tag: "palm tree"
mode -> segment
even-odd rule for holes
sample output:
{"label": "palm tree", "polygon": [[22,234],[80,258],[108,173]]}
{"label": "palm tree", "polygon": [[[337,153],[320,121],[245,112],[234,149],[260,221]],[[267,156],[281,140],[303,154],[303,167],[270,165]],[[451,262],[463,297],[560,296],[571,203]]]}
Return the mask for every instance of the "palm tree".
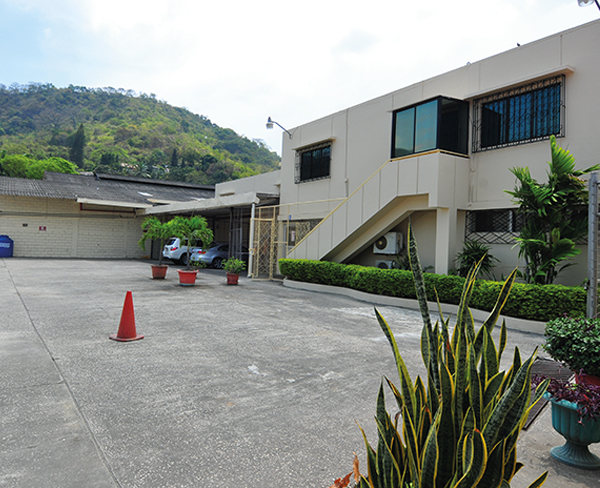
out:
{"label": "palm tree", "polygon": [[517,179],[514,191],[507,191],[519,205],[519,212],[525,215],[525,223],[517,240],[520,247],[519,256],[526,259],[526,271],[524,276],[527,282],[541,284],[551,284],[561,271],[576,263],[568,263],[559,267],[560,263],[579,254],[581,250],[576,248],[576,242],[586,236],[588,224],[587,213],[588,196],[586,182],[580,177],[600,168],[599,164],[583,170],[575,170],[575,157],[567,150],[562,148],[557,144],[555,136],[550,136],[552,159],[549,163],[548,183],[538,183],[531,175],[528,167],[510,169]]}

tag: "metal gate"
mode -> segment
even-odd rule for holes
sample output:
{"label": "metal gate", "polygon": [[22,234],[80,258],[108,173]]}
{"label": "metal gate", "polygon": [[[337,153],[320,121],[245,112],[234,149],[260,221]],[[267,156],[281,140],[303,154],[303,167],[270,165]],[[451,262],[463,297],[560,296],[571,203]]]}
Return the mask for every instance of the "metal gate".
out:
{"label": "metal gate", "polygon": [[297,215],[309,215],[316,208],[327,213],[333,205],[342,199],[333,199],[314,202],[305,202],[298,204],[286,204],[273,206],[257,207],[252,222],[253,233],[252,240],[252,263],[251,268],[252,278],[256,280],[270,280],[283,279],[279,271],[278,260],[287,257],[288,251],[304,238],[323,219],[317,218],[302,218]]}
{"label": "metal gate", "polygon": [[229,257],[234,257],[241,260],[244,259],[242,251],[243,227],[243,215],[241,207],[233,207],[230,211],[229,245]]}
{"label": "metal gate", "polygon": [[278,205],[268,207],[260,207],[256,209],[256,214],[253,220],[254,224],[252,274],[252,279],[263,279],[270,280],[279,275],[276,252],[279,242],[279,238],[277,230],[277,221],[279,213]]}

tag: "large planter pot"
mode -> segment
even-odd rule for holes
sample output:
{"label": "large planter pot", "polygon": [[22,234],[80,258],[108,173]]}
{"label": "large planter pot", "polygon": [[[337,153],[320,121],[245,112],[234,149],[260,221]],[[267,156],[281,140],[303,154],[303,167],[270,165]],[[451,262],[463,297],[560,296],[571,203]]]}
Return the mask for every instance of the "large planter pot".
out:
{"label": "large planter pot", "polygon": [[556,459],[568,465],[584,469],[595,470],[600,469],[600,458],[589,451],[588,447],[590,444],[600,442],[600,419],[583,419],[579,424],[579,415],[577,412],[577,404],[563,400],[555,401],[549,398],[551,402],[552,414],[552,422],[553,428],[565,438],[566,442],[563,446],[558,446],[551,449],[551,455]]}
{"label": "large planter pot", "polygon": [[152,271],[152,278],[155,279],[165,279],[169,266],[167,265],[151,265]]}
{"label": "large planter pot", "polygon": [[239,280],[239,274],[226,272],[227,280],[227,284],[230,285],[237,285]]}
{"label": "large planter pot", "polygon": [[179,277],[179,281],[181,286],[193,286],[195,283],[198,270],[178,270]]}
{"label": "large planter pot", "polygon": [[584,384],[594,385],[596,386],[600,386],[600,377],[596,376],[589,375],[584,373],[580,373],[576,375],[577,382]]}

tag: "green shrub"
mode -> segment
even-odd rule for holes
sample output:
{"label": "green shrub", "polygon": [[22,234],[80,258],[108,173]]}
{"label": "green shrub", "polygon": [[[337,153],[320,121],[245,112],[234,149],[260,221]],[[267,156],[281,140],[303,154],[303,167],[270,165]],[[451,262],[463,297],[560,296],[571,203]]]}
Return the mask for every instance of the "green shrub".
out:
{"label": "green shrub", "polygon": [[458,276],[466,277],[471,269],[475,264],[479,263],[481,275],[494,279],[493,272],[494,265],[500,261],[490,254],[490,246],[476,241],[468,241],[464,242],[462,251],[457,254],[456,261],[458,267],[457,272]]}
{"label": "green shrub", "polygon": [[239,274],[246,269],[246,263],[243,261],[234,257],[230,257],[230,258],[223,262],[223,269],[228,273],[235,274]]}
{"label": "green shrub", "polygon": [[546,341],[543,347],[555,360],[567,364],[571,370],[577,373],[582,372],[595,376],[600,376],[600,319],[587,319],[583,318],[575,319],[567,316],[563,316],[547,323],[545,330]]}
{"label": "green shrub", "polygon": [[[377,268],[342,264],[323,261],[280,259],[279,264],[282,274],[291,280],[303,282],[350,288],[369,293],[394,297],[414,299],[416,294],[411,272],[397,269],[385,270]],[[512,289],[510,300],[506,303],[503,313],[508,316],[540,321],[548,321],[565,314],[574,317],[585,317],[586,293],[582,287],[568,287],[560,285],[538,285],[515,283]],[[426,293],[429,301],[436,301],[436,293],[441,303],[459,304],[465,279],[459,276],[424,273],[424,280]],[[479,310],[492,311],[503,283],[492,281],[478,280],[474,283],[470,306]]]}

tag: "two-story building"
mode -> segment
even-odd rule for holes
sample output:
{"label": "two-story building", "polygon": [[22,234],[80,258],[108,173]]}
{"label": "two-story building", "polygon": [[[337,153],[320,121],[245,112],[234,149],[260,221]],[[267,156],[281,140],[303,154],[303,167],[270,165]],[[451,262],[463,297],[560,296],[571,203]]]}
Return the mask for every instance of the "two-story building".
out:
{"label": "two-story building", "polygon": [[[550,152],[549,135],[556,134],[559,144],[572,152],[580,169],[600,162],[600,139],[597,132],[600,113],[600,21],[594,21],[434,77],[289,130],[282,134],[282,161],[280,177],[280,222],[286,229],[285,246],[279,248],[279,256],[387,266],[404,245],[409,217],[417,239],[423,266],[432,266],[437,273],[447,273],[466,240],[477,240],[491,246],[493,255],[502,261],[495,271],[498,278],[509,273],[519,262],[514,240],[520,226],[511,197],[505,191],[515,188],[515,178],[509,169],[528,166],[536,179],[545,181]],[[580,285],[586,277],[586,248],[560,282]],[[292,230],[302,222],[318,223],[304,239],[297,239]]]}

